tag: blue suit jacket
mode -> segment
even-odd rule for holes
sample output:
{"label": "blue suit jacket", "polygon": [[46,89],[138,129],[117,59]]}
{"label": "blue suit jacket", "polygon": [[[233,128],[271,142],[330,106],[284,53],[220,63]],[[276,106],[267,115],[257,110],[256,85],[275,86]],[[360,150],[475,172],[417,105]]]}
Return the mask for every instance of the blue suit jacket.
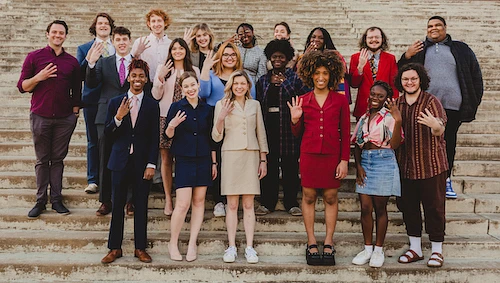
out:
{"label": "blue suit jacket", "polygon": [[[101,89],[101,84],[94,88],[89,87],[85,81],[82,93],[82,102],[86,105],[97,105]],[[77,59],[81,67],[81,72],[83,80],[85,80],[86,71],[88,63],[86,59],[87,54],[93,43],[94,43],[95,39],[92,40],[77,47]]]}
{"label": "blue suit jacket", "polygon": [[133,144],[135,168],[143,168],[138,174],[142,175],[148,163],[157,164],[159,145],[159,106],[157,101],[150,97],[144,95],[138,115],[135,127],[133,129],[131,120],[130,113],[123,118],[121,125],[117,127],[114,118],[123,98],[128,96],[125,93],[110,100],[108,107],[105,130],[104,130],[106,137],[112,144],[112,148],[108,164],[108,168],[113,171],[120,171],[124,169],[130,156],[130,150],[131,144]]}

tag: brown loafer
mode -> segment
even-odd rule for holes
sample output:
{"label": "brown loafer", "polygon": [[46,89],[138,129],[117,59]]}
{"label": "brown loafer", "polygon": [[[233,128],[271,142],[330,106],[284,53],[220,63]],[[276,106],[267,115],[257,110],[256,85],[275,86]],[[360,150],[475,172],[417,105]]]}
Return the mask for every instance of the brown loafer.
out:
{"label": "brown loafer", "polygon": [[134,216],[135,207],[134,206],[132,203],[127,203],[126,206],[126,215],[129,216]]}
{"label": "brown loafer", "polygon": [[96,215],[98,216],[102,216],[106,215],[110,213],[112,209],[112,207],[111,203],[102,203],[98,210],[96,211]]}
{"label": "brown loafer", "polygon": [[149,263],[152,262],[152,259],[148,253],[144,250],[139,249],[135,249],[134,254],[134,256],[138,258],[141,262]]}
{"label": "brown loafer", "polygon": [[114,250],[110,250],[108,254],[101,260],[101,263],[106,264],[112,263],[113,262],[118,258],[122,257],[122,249],[112,249]]}

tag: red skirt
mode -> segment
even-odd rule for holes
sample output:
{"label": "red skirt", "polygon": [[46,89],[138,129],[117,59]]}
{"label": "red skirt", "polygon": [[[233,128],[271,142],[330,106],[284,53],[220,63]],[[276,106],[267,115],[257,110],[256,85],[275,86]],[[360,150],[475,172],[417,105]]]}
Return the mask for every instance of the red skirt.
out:
{"label": "red skirt", "polygon": [[314,188],[318,189],[331,188],[339,188],[341,184],[339,179],[335,179],[336,169],[340,161],[340,155],[336,154],[319,154],[301,153],[299,167],[300,165],[301,185],[306,188]]}

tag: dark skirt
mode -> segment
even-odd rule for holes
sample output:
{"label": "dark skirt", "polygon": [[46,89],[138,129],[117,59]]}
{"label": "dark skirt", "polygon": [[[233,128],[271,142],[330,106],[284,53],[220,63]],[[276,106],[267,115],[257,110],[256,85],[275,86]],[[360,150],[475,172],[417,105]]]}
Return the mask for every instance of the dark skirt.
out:
{"label": "dark skirt", "polygon": [[335,179],[336,169],[340,161],[340,155],[334,154],[317,154],[301,153],[299,166],[301,177],[301,183],[303,187],[308,188],[324,189],[325,188],[339,188],[341,184],[339,179]]}
{"label": "dark skirt", "polygon": [[175,179],[174,181],[176,189],[180,188],[189,187],[210,186],[212,183],[212,161],[211,156],[207,156],[197,157],[175,156]]}

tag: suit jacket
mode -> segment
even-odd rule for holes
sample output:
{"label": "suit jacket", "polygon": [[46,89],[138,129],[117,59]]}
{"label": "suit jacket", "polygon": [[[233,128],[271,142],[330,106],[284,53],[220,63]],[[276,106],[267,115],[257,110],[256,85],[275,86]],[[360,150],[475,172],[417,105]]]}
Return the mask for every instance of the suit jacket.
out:
{"label": "suit jacket", "polygon": [[221,112],[222,106],[221,101],[218,101],[215,107],[214,120],[214,124],[212,132],[212,137],[215,142],[219,142],[224,139],[221,150],[258,150],[267,153],[269,152],[263,117],[260,104],[257,100],[247,99],[245,105],[244,109],[234,100],[235,107],[231,113],[225,118],[223,130],[220,134],[217,130],[216,127],[217,118]]}
{"label": "suit jacket", "polygon": [[82,91],[82,102],[86,105],[97,105],[98,103],[101,88],[101,84],[94,88],[89,87],[85,81],[86,74],[86,70],[88,65],[86,58],[87,54],[95,40],[94,39],[77,47],[77,59],[80,65],[81,69],[81,76],[84,81],[84,85]]}
{"label": "suit jacket", "polygon": [[106,120],[106,114],[108,107],[108,102],[113,98],[128,91],[129,87],[129,83],[126,79],[122,87],[120,81],[118,71],[116,65],[116,54],[105,58],[100,58],[97,62],[94,68],[87,67],[86,72],[86,82],[88,86],[94,88],[101,84],[101,90],[98,101],[98,109],[95,121],[95,124],[105,124]]}
{"label": "suit jacket", "polygon": [[[374,82],[369,61],[366,63],[363,69],[363,74],[359,74],[357,67],[358,66],[360,53],[359,52],[352,55],[350,63],[349,73],[351,77],[351,87],[355,88],[359,88],[353,113],[353,116],[358,118],[365,114],[367,110],[370,90]],[[400,95],[394,84],[394,80],[398,72],[398,68],[396,63],[395,56],[389,53],[382,51],[380,57],[376,79],[387,82],[393,90],[393,97],[396,98]]]}
{"label": "suit jacket", "polygon": [[320,107],[314,96],[314,92],[312,91],[300,97],[303,99],[302,109],[303,114],[299,122],[291,125],[293,134],[298,137],[302,136],[302,140],[300,149],[301,153],[322,154],[340,155],[341,160],[349,161],[350,151],[350,120],[348,100],[345,96],[334,91],[330,91],[323,107]]}
{"label": "suit jacket", "polygon": [[132,127],[132,123],[130,113],[123,118],[121,125],[117,127],[114,118],[123,98],[127,96],[127,92],[110,100],[107,113],[106,124],[104,132],[106,136],[112,144],[112,148],[108,164],[108,168],[113,171],[120,171],[124,169],[128,161],[131,144],[133,144],[134,155],[133,155],[136,168],[142,168],[141,175],[148,163],[157,164],[159,145],[159,108],[158,103],[150,97],[144,95],[139,111],[135,127]]}

